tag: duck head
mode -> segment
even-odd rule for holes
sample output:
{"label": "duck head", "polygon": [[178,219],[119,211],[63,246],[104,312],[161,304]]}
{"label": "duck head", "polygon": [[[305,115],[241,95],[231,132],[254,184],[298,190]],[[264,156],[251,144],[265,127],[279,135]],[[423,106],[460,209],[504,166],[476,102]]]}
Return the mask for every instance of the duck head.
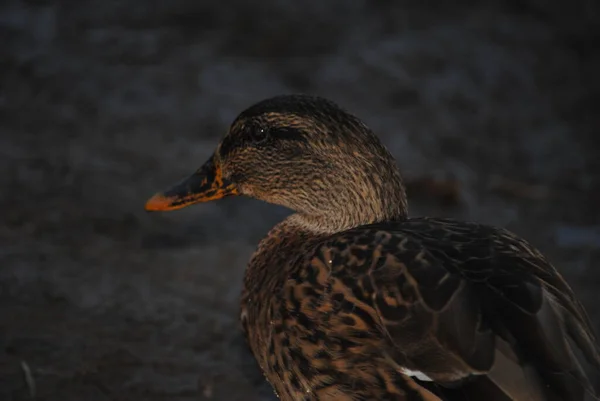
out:
{"label": "duck head", "polygon": [[233,195],[243,195],[284,206],[297,212],[298,217],[314,229],[334,231],[370,223],[406,217],[406,197],[400,174],[391,155],[369,128],[358,119],[331,102],[322,98],[302,95],[287,95],[264,100],[243,111],[233,122],[228,132],[207,162],[191,176],[169,190],[154,195],[146,204],[146,211],[160,211],[178,209],[195,203],[210,201]]}

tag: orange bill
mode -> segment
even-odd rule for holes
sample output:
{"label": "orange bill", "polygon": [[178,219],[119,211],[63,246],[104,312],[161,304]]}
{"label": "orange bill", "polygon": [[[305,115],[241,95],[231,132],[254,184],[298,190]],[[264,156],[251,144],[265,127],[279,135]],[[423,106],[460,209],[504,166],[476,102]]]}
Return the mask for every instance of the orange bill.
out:
{"label": "orange bill", "polygon": [[210,201],[220,199],[232,195],[237,195],[238,191],[234,184],[222,178],[222,171],[218,163],[214,163],[214,157],[211,157],[200,169],[191,176],[167,191],[156,194],[146,202],[145,209],[148,211],[159,211],[176,210],[197,203]]}

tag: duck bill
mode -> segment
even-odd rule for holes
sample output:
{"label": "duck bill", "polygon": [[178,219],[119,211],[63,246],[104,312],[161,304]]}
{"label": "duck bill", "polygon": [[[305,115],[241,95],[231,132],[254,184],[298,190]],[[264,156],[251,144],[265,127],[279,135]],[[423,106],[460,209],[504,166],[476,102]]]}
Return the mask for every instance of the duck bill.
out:
{"label": "duck bill", "polygon": [[213,156],[197,171],[185,180],[166,191],[156,194],[146,202],[145,209],[148,211],[164,211],[180,209],[193,204],[201,202],[206,202],[219,199],[233,195],[239,195],[236,186],[222,177],[222,170],[219,164],[215,161]]}

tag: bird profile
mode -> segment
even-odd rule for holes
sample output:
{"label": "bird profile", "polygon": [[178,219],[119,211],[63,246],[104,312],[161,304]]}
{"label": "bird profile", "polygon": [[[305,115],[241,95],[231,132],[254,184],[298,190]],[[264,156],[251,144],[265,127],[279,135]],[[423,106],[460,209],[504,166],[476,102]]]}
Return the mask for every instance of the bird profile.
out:
{"label": "bird profile", "polygon": [[506,229],[443,218],[409,217],[404,183],[393,156],[362,121],[327,99],[304,95],[286,95],[263,100],[239,114],[209,160],[186,180],[152,197],[145,205],[148,211],[164,211],[231,196],[247,196],[289,208],[294,213],[271,229],[251,258],[245,274],[240,313],[244,333],[255,360],[282,401],[453,400],[583,401],[587,397],[597,399],[586,371],[600,372],[600,348],[585,310],[561,275],[535,247]]}

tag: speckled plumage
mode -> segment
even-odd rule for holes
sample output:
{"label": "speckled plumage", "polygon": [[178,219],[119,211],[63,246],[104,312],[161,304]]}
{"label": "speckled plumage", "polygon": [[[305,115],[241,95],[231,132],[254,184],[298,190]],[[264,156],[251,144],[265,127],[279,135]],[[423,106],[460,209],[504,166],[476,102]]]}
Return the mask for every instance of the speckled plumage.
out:
{"label": "speckled plumage", "polygon": [[265,100],[240,114],[210,161],[217,167],[218,187],[194,186],[188,180],[155,202],[149,209],[166,209],[205,200],[202,193],[215,193],[247,195],[291,208],[297,212],[273,228],[260,243],[247,268],[241,302],[241,319],[249,346],[269,382],[283,401],[444,400],[487,400],[578,401],[593,391],[573,350],[578,347],[594,370],[600,370],[599,348],[584,309],[554,267],[531,245],[504,229],[447,219],[408,218],[403,183],[391,155],[364,124],[329,101],[307,96],[285,96]]}

